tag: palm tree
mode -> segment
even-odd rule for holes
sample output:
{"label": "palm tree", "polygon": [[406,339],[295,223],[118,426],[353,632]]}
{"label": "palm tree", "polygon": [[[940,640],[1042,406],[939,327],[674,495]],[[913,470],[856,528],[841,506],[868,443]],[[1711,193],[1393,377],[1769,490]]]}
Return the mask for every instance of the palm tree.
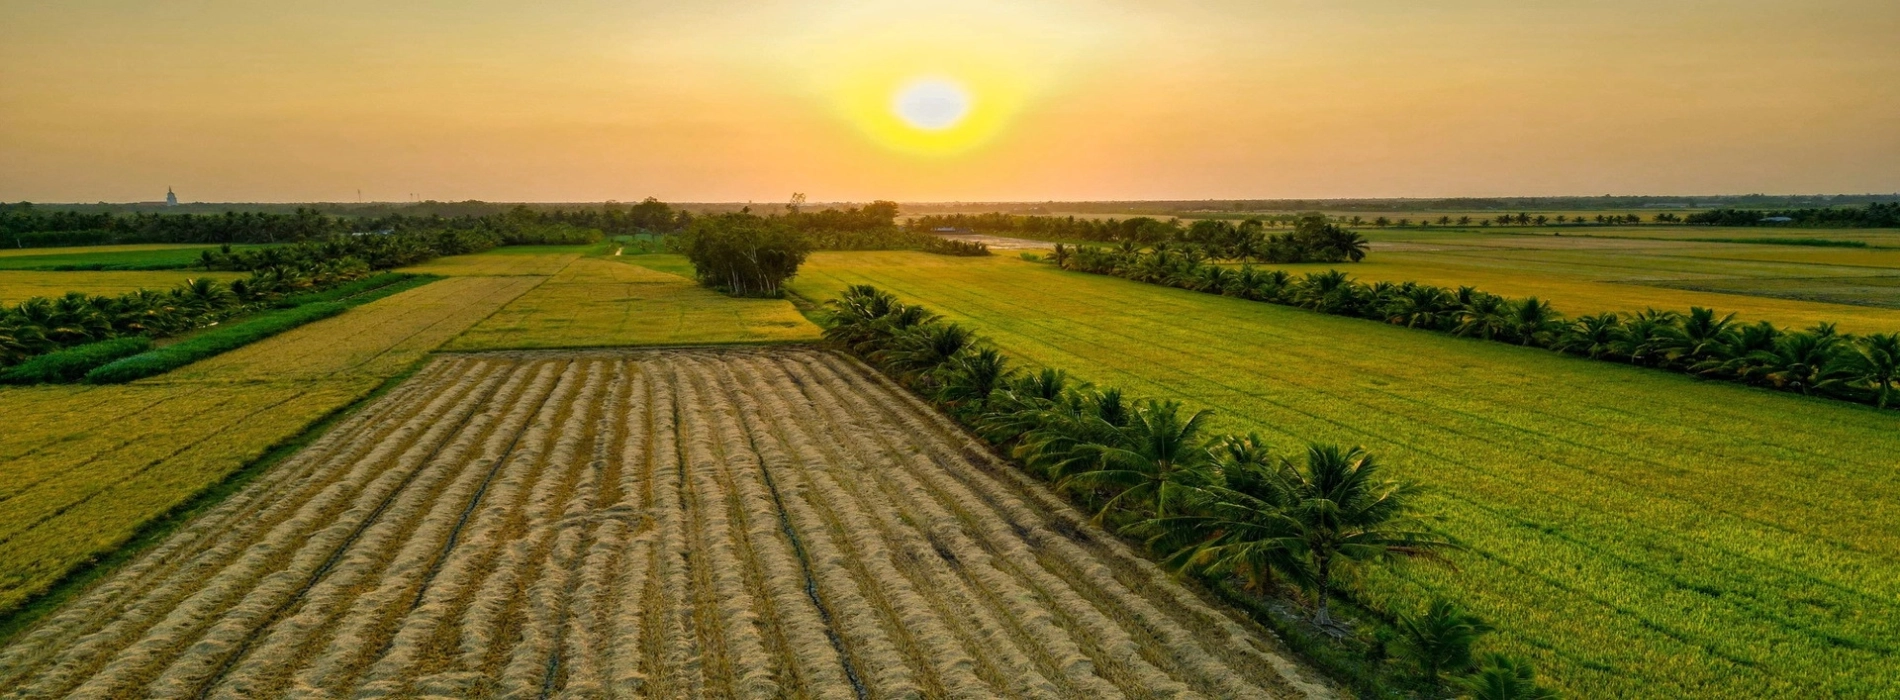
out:
{"label": "palm tree", "polygon": [[1287,513],[1297,528],[1297,546],[1293,554],[1316,591],[1317,607],[1314,621],[1323,625],[1332,624],[1328,607],[1338,568],[1343,564],[1399,556],[1421,556],[1450,545],[1448,540],[1419,526],[1411,514],[1418,489],[1412,485],[1383,479],[1381,470],[1374,459],[1358,447],[1343,449],[1333,445],[1311,444],[1301,465],[1284,459],[1278,472],[1290,506]]}
{"label": "palm tree", "polygon": [[975,342],[975,333],[955,323],[925,325],[905,331],[896,337],[892,347],[873,355],[875,359],[896,374],[909,380],[914,380],[944,365]]}
{"label": "palm tree", "polygon": [[1887,408],[1896,382],[1900,382],[1900,333],[1869,335],[1859,339],[1854,345],[1854,354],[1849,358],[1848,371],[1854,375],[1856,382],[1867,384],[1874,388],[1877,406],[1882,409]]}
{"label": "palm tree", "polygon": [[1099,468],[1103,456],[1091,446],[1121,444],[1125,437],[1123,430],[1133,417],[1118,388],[1067,393],[1061,400],[1018,421],[1029,426],[1020,436],[1015,452],[1028,468],[1057,481],[1071,474]]}
{"label": "palm tree", "polygon": [[1561,696],[1555,691],[1538,685],[1534,668],[1526,661],[1501,654],[1492,654],[1487,657],[1484,667],[1478,673],[1458,681],[1471,700],[1556,700]]}
{"label": "palm tree", "polygon": [[1057,483],[1059,489],[1113,489],[1119,491],[1098,510],[1093,519],[1099,524],[1116,508],[1135,504],[1147,505],[1158,518],[1168,515],[1167,505],[1183,485],[1194,485],[1206,481],[1213,455],[1198,441],[1200,432],[1211,415],[1209,410],[1197,410],[1183,418],[1179,402],[1146,400],[1138,404],[1127,427],[1123,444],[1090,445],[1087,449],[1100,455],[1102,468],[1073,474]]}
{"label": "palm tree", "polygon": [[1184,486],[1179,492],[1176,514],[1149,519],[1130,530],[1147,535],[1151,548],[1167,554],[1162,564],[1178,571],[1190,571],[1209,576],[1236,575],[1251,592],[1265,595],[1272,581],[1283,575],[1299,578],[1304,570],[1296,553],[1302,549],[1299,524],[1289,516],[1293,506],[1286,484],[1273,469],[1263,443],[1253,436],[1234,438],[1214,447],[1220,478],[1207,484]]}
{"label": "palm tree", "polygon": [[1678,319],[1676,325],[1665,334],[1669,337],[1666,353],[1669,361],[1693,366],[1721,353],[1730,340],[1735,315],[1731,313],[1717,319],[1714,311],[1700,307],[1691,307],[1690,313]]}
{"label": "palm tree", "polygon": [[980,410],[995,391],[1011,378],[1016,370],[1008,367],[1007,358],[994,348],[980,348],[973,351],[967,350],[956,355],[940,370],[937,398],[955,411]]}
{"label": "palm tree", "polygon": [[1521,345],[1548,345],[1550,335],[1561,325],[1561,315],[1547,303],[1533,296],[1508,305],[1507,314],[1508,332],[1510,336],[1518,339]]}
{"label": "palm tree", "polygon": [[1434,599],[1418,614],[1402,615],[1397,624],[1399,631],[1424,677],[1434,682],[1440,681],[1446,673],[1465,673],[1473,667],[1472,644],[1483,634],[1493,631],[1493,627],[1453,602],[1445,599]]}
{"label": "palm tree", "polygon": [[1600,359],[1613,353],[1621,322],[1620,318],[1614,311],[1601,314],[1581,316],[1564,328],[1553,348],[1563,352],[1584,355],[1593,359]]}
{"label": "palm tree", "polygon": [[1838,350],[1842,341],[1840,336],[1805,332],[1785,334],[1778,340],[1774,351],[1754,353],[1753,358],[1758,363],[1752,369],[1752,375],[1778,388],[1797,391],[1806,395],[1818,390],[1827,390],[1846,383],[1848,374]]}

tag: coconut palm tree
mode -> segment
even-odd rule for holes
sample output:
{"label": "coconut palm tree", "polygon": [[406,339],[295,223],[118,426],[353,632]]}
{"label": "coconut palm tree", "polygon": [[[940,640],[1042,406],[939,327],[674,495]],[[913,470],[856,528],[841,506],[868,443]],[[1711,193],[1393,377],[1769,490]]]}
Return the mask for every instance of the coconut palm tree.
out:
{"label": "coconut palm tree", "polygon": [[1676,324],[1665,332],[1666,338],[1664,351],[1668,361],[1685,366],[1693,366],[1714,356],[1721,354],[1730,341],[1735,314],[1729,314],[1718,318],[1712,310],[1700,307],[1692,307],[1689,314],[1678,318]]}
{"label": "coconut palm tree", "polygon": [[1432,600],[1421,612],[1401,616],[1397,625],[1400,634],[1424,678],[1439,682],[1447,674],[1463,674],[1473,667],[1472,645],[1481,635],[1491,632],[1494,628],[1452,601],[1440,598]]}
{"label": "coconut palm tree", "polygon": [[953,411],[968,412],[980,411],[991,396],[1013,376],[1015,369],[1008,366],[1007,358],[994,348],[978,348],[973,350],[966,350],[952,357],[938,372],[938,388],[935,396]]}
{"label": "coconut palm tree", "polygon": [[1561,315],[1547,303],[1533,296],[1518,302],[1507,304],[1506,311],[1507,336],[1516,338],[1521,345],[1549,345],[1550,337],[1561,325]]}
{"label": "coconut palm tree", "polygon": [[1872,334],[1858,339],[1854,346],[1854,353],[1849,359],[1847,368],[1856,382],[1869,385],[1874,391],[1877,406],[1884,409],[1888,407],[1896,383],[1900,381],[1900,333]]}
{"label": "coconut palm tree", "polygon": [[[1283,576],[1300,577],[1304,572],[1297,554],[1302,548],[1300,525],[1289,516],[1292,505],[1284,481],[1279,478],[1257,437],[1251,435],[1215,448],[1220,478],[1201,485],[1185,485],[1178,491],[1176,514],[1148,519],[1129,530],[1146,536],[1151,548],[1166,555],[1162,564],[1174,570],[1212,576],[1238,576],[1249,591],[1265,595],[1273,581]],[[1236,448],[1236,453],[1222,454],[1223,450]]]}
{"label": "coconut palm tree", "polygon": [[1100,468],[1071,474],[1058,482],[1058,488],[1073,490],[1109,489],[1117,492],[1103,504],[1093,519],[1099,524],[1117,508],[1149,508],[1157,517],[1166,517],[1171,500],[1183,485],[1197,485],[1206,482],[1213,461],[1211,453],[1200,443],[1200,434],[1211,414],[1208,410],[1197,410],[1183,417],[1179,402],[1146,400],[1138,404],[1123,432],[1122,443],[1087,445],[1085,450],[1100,455]]}
{"label": "coconut palm tree", "polygon": [[1359,447],[1344,449],[1332,445],[1310,444],[1301,462],[1283,460],[1277,475],[1287,493],[1289,518],[1296,525],[1298,545],[1292,554],[1303,570],[1303,577],[1316,589],[1316,622],[1323,625],[1332,624],[1328,606],[1341,565],[1396,556],[1422,556],[1451,545],[1444,537],[1422,528],[1412,515],[1417,486],[1385,479],[1376,461]]}
{"label": "coconut palm tree", "polygon": [[1557,700],[1560,696],[1557,692],[1537,684],[1535,670],[1527,661],[1501,654],[1492,654],[1487,657],[1483,668],[1477,673],[1459,681],[1469,700]]}
{"label": "coconut palm tree", "polygon": [[1614,311],[1601,314],[1581,316],[1564,328],[1553,347],[1562,352],[1584,355],[1593,359],[1601,359],[1614,353],[1621,322],[1620,318]]}
{"label": "coconut palm tree", "polygon": [[1849,375],[1839,351],[1842,340],[1839,335],[1824,335],[1811,332],[1797,332],[1783,335],[1777,342],[1774,351],[1753,353],[1752,359],[1757,363],[1752,369],[1751,377],[1781,389],[1797,391],[1805,395],[1818,391],[1831,389],[1846,383]]}
{"label": "coconut palm tree", "polygon": [[891,347],[872,355],[875,360],[908,381],[913,381],[942,366],[975,343],[975,334],[967,328],[953,323],[940,323],[914,327],[894,337]]}

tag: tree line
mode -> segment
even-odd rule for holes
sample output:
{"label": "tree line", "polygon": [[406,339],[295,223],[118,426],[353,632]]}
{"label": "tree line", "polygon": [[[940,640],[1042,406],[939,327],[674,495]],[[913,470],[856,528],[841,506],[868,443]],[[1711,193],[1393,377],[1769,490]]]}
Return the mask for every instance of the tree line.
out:
{"label": "tree line", "polygon": [[1568,319],[1539,297],[1512,299],[1465,286],[1454,289],[1410,282],[1358,282],[1337,269],[1295,276],[1281,270],[1260,270],[1247,265],[1233,269],[1208,260],[1199,251],[1118,249],[1060,246],[1050,260],[1065,269],[1116,276],[1142,282],[1309,309],[1323,313],[1369,319],[1409,327],[1546,349],[1573,355],[1680,372],[1706,378],[1889,407],[1900,384],[1900,333],[1850,335],[1826,323],[1800,330],[1782,328],[1766,321],[1744,323],[1729,315],[1694,306],[1686,312],[1650,309],[1639,313],[1606,312]]}
{"label": "tree line", "polygon": [[1376,695],[1397,687],[1434,694],[1454,688],[1482,698],[1549,698],[1554,694],[1537,684],[1527,662],[1498,654],[1479,660],[1472,645],[1490,627],[1452,601],[1434,600],[1420,610],[1395,614],[1389,631],[1400,641],[1401,659],[1388,659],[1384,638],[1340,624],[1334,610],[1354,569],[1399,559],[1435,556],[1455,544],[1424,526],[1417,509],[1418,486],[1389,478],[1380,462],[1361,448],[1311,443],[1289,454],[1276,451],[1258,435],[1214,435],[1207,429],[1210,411],[1189,409],[1177,402],[1131,398],[1118,389],[1090,386],[1053,367],[1025,373],[971,330],[862,284],[825,303],[825,337],[928,398],[1092,514],[1094,522],[1141,541],[1172,571],[1201,579],[1227,595],[1253,600],[1288,595],[1308,601],[1313,612],[1302,628],[1320,631],[1309,639],[1350,639],[1359,661],[1333,666],[1333,672],[1353,674]]}
{"label": "tree line", "polygon": [[1847,228],[1900,228],[1900,202],[1890,203],[1871,203],[1864,207],[1786,209],[1788,210],[1757,210],[1726,208],[1691,214],[1685,219],[1688,224],[1716,226],[1769,226]]}
{"label": "tree line", "polygon": [[332,216],[305,207],[288,214],[226,211],[220,214],[84,213],[13,205],[0,210],[0,244],[17,248],[152,243],[267,244],[331,239],[340,236],[373,233],[451,231],[492,236],[501,245],[591,243],[606,235],[675,231],[690,223],[692,215],[651,199],[632,208],[615,206],[584,210],[539,210],[520,205],[498,213],[459,217],[392,215],[373,217]]}

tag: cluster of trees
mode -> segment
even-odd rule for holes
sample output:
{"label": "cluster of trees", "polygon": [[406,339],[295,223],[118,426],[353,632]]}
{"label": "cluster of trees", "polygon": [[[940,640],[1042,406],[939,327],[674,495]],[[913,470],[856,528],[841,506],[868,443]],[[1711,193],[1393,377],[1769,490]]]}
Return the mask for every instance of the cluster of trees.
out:
{"label": "cluster of trees", "polygon": [[701,284],[735,296],[777,297],[783,294],[782,284],[793,276],[811,251],[811,244],[807,236],[798,231],[783,217],[762,217],[745,212],[698,217],[679,235],[675,244],[694,266],[697,279]]}
{"label": "cluster of trees", "polygon": [[[1140,539],[1170,568],[1213,582],[1235,580],[1253,597],[1300,590],[1310,595],[1316,627],[1340,630],[1330,607],[1348,570],[1384,560],[1430,555],[1452,543],[1421,525],[1414,508],[1418,487],[1387,478],[1377,459],[1360,449],[1313,443],[1294,455],[1277,454],[1257,435],[1212,435],[1207,429],[1209,411],[1191,411],[1174,401],[1132,400],[1116,389],[1091,387],[1055,369],[1024,373],[968,329],[869,286],[854,286],[826,304],[825,337],[938,403],[988,441],[1094,513],[1094,521]],[[1512,697],[1549,697],[1526,677],[1524,662],[1500,657],[1477,669],[1471,644],[1487,627],[1454,604],[1439,602],[1401,620],[1400,629],[1419,672],[1417,680],[1426,684],[1508,685]]]}
{"label": "cluster of trees", "polygon": [[72,292],[56,298],[35,297],[0,310],[0,367],[12,366],[39,355],[104,340],[129,336],[162,337],[208,326],[228,318],[262,308],[290,294],[324,288],[368,277],[372,270],[359,259],[348,257],[312,263],[272,266],[254,271],[249,277],[227,283],[212,279],[194,279],[166,291],[144,289],[115,296],[94,295]]}
{"label": "cluster of trees", "polygon": [[[1686,219],[1688,224],[1718,226],[1744,226],[1777,225],[1795,227],[1880,228],[1900,228],[1900,202],[1884,203],[1875,202],[1861,208],[1848,207],[1838,208],[1811,208],[1773,211],[1724,208],[1689,215]],[[1772,218],[1787,221],[1767,221]]]}
{"label": "cluster of trees", "polygon": [[1548,349],[1591,358],[1623,362],[1800,393],[1889,406],[1900,383],[1900,334],[1855,335],[1839,332],[1830,323],[1803,330],[1782,329],[1766,321],[1747,324],[1698,306],[1686,312],[1650,310],[1635,314],[1601,313],[1567,320],[1547,302],[1535,297],[1511,299],[1466,286],[1453,289],[1417,283],[1359,282],[1336,270],[1294,276],[1284,271],[1223,267],[1186,251],[1144,251],[1062,247],[1051,260],[1063,268],[1210,293],[1301,307],[1329,314],[1371,319],[1403,326]]}
{"label": "cluster of trees", "polygon": [[1143,217],[1124,219],[1097,219],[1073,217],[1029,216],[995,213],[982,214],[945,214],[914,217],[906,224],[910,230],[924,232],[953,230],[989,233],[999,235],[1058,240],[1080,240],[1106,242],[1132,241],[1144,245],[1171,240],[1178,236],[1181,228],[1175,221]]}

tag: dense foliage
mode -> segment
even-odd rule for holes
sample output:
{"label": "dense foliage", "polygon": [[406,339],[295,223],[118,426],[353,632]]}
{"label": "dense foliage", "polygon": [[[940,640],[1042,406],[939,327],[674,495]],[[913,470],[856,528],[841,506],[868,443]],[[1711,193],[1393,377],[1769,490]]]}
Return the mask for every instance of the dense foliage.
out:
{"label": "dense foliage", "polygon": [[1686,223],[1697,225],[1722,226],[1771,226],[1849,228],[1900,228],[1900,202],[1890,203],[1872,203],[1860,208],[1811,208],[1784,210],[1765,210],[1726,208],[1691,214],[1685,218]]}
{"label": "dense foliage", "polygon": [[[1452,543],[1423,526],[1415,511],[1416,486],[1386,478],[1377,460],[1362,450],[1315,443],[1292,455],[1277,454],[1257,435],[1208,435],[1206,411],[1190,411],[1177,402],[1131,399],[1117,389],[1092,387],[1055,368],[1023,373],[971,331],[875,288],[859,285],[826,303],[825,337],[943,406],[948,412],[1096,515],[1095,521],[1140,538],[1170,568],[1216,584],[1239,580],[1250,602],[1272,594],[1305,592],[1314,606],[1313,625],[1347,634],[1329,614],[1344,571],[1386,560],[1427,555]],[[1437,603],[1417,615],[1402,616],[1400,628],[1414,632],[1404,650],[1411,656],[1412,684],[1431,693],[1481,678],[1498,664],[1510,664],[1513,682],[1524,662],[1506,658],[1479,669],[1470,647],[1489,627],[1453,604]],[[1378,679],[1361,679],[1375,689],[1385,687]],[[1527,676],[1524,689],[1541,689]]]}
{"label": "dense foliage", "polygon": [[794,275],[811,250],[809,240],[780,217],[762,217],[743,212],[703,217],[695,220],[681,236],[679,247],[693,265],[699,283],[735,296],[776,297],[782,295],[782,284]]}
{"label": "dense foliage", "polygon": [[1890,406],[1900,385],[1900,334],[1851,335],[1825,324],[1804,330],[1783,329],[1763,320],[1749,325],[1708,309],[1692,308],[1686,312],[1648,310],[1634,314],[1609,312],[1566,319],[1547,302],[1534,297],[1511,299],[1467,287],[1452,289],[1416,283],[1362,283],[1337,270],[1294,276],[1281,270],[1235,269],[1206,262],[1191,251],[1084,248],[1059,250],[1055,259],[1063,268],[1245,299],[1297,306],[1329,314],[1366,318],[1403,326],[1547,349],[1597,359],[1617,361],[1782,390]]}
{"label": "dense foliage", "polygon": [[251,271],[288,267],[306,267],[341,264],[352,260],[372,270],[384,270],[416,264],[438,257],[478,252],[495,247],[499,240],[494,236],[475,231],[436,230],[424,232],[339,236],[319,241],[308,241],[287,245],[234,250],[228,245],[216,251],[203,251],[199,264],[206,269]]}
{"label": "dense foliage", "polygon": [[[908,227],[914,231],[970,231],[1059,240],[1080,240],[1121,243],[1125,249],[1147,246],[1196,248],[1202,256],[1224,259],[1285,263],[1302,262],[1357,262],[1366,255],[1366,240],[1359,234],[1337,224],[1323,214],[1311,213],[1277,220],[1250,218],[1237,222],[1219,219],[1199,219],[1188,225],[1142,217],[1121,220],[1046,217],[999,214],[922,216],[912,220]],[[1270,228],[1284,223],[1293,230],[1283,233],[1271,233]]]}

